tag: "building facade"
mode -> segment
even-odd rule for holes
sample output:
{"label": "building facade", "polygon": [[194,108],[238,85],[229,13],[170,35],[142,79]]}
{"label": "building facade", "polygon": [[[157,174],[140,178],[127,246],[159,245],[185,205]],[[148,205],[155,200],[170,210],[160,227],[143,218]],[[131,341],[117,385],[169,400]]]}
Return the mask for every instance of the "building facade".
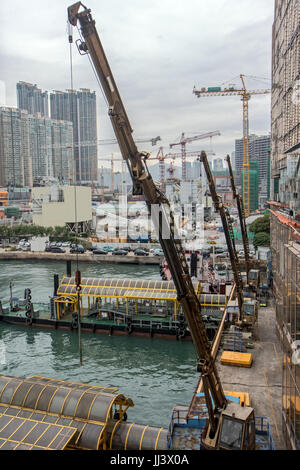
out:
{"label": "building facade", "polygon": [[293,204],[292,210],[300,210],[300,198],[294,187],[299,179],[300,173],[295,170],[294,174],[289,173],[290,162],[299,162],[300,148],[300,33],[299,29],[300,17],[300,2],[296,0],[276,0],[273,29],[272,48],[272,81],[273,85],[272,96],[272,126],[271,177],[272,181],[271,188],[272,198],[282,203]]}
{"label": "building facade", "polygon": [[42,116],[49,117],[48,91],[43,92],[35,85],[21,81],[17,83],[17,107],[23,110],[27,110],[29,114],[33,115],[37,113],[41,114]]}
{"label": "building facade", "polygon": [[71,122],[65,121],[60,121],[52,119],[51,122],[51,131],[52,153],[52,157],[53,177],[62,182],[75,182],[75,164],[73,144],[73,126]]}
{"label": "building facade", "polygon": [[72,230],[80,232],[89,230],[92,225],[92,215],[91,188],[79,186],[61,185],[54,184],[50,186],[32,188],[33,224],[45,227],[67,226]]}
{"label": "building facade", "polygon": [[4,107],[0,107],[0,186],[16,186],[21,187],[28,186],[32,186],[33,181],[32,172],[32,160],[30,150],[29,124],[27,111],[20,110],[15,108]]}
{"label": "building facade", "polygon": [[[255,212],[259,207],[259,162],[257,161],[251,161],[250,164],[250,210],[251,212]],[[242,178],[241,192],[243,195],[243,180]],[[245,170],[242,170],[242,177],[243,175],[243,171]]]}
{"label": "building facade", "polygon": [[[267,191],[268,183],[268,177],[270,165],[270,156],[271,136],[267,135],[259,136],[253,134],[249,136],[249,162],[259,162],[259,191]],[[243,168],[243,139],[239,139],[235,141],[235,158],[236,180],[236,184],[241,187],[241,176]]]}
{"label": "building facade", "polygon": [[45,178],[48,179],[55,178],[61,181],[74,181],[73,130],[72,123],[64,121],[56,121],[45,117],[38,113],[31,115],[25,110],[14,108],[0,107],[0,185],[4,186],[25,187],[33,187],[34,181]]}
{"label": "building facade", "polygon": [[276,309],[276,323],[277,333],[280,340],[284,355],[282,385],[282,427],[285,438],[286,444],[289,449],[300,450],[300,356],[299,352],[300,330],[300,224],[298,220],[300,213],[300,186],[299,163],[300,141],[300,81],[300,2],[296,0],[275,0],[275,5],[272,46],[272,114],[271,157],[271,244],[273,287]]}
{"label": "building facade", "polygon": [[29,130],[30,153],[32,161],[32,169],[33,179],[40,177],[53,177],[52,150],[51,121],[49,118],[44,118],[39,114],[34,115],[28,115]]}
{"label": "building facade", "polygon": [[50,98],[51,118],[57,120],[63,120],[72,122],[73,126],[73,139],[75,166],[75,179],[78,184],[89,185],[97,183],[98,164],[97,157],[97,129],[96,106],[96,94],[88,89],[80,89],[79,91],[73,90],[67,90],[66,92],[56,91],[50,94]]}

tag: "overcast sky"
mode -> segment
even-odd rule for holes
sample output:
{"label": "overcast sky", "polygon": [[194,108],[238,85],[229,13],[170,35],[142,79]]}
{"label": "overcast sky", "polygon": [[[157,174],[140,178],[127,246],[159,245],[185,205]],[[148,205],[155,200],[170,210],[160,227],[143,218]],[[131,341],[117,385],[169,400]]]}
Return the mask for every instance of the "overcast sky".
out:
{"label": "overcast sky", "polygon": [[[193,87],[218,86],[226,82],[240,84],[239,74],[269,79],[264,81],[251,78],[246,79],[247,89],[263,89],[271,87],[271,40],[274,4],[273,0],[176,0],[112,0],[106,1],[86,0],[85,5],[91,9],[99,35],[137,139],[161,136],[165,153],[169,152],[169,143],[179,142],[182,131],[188,137],[204,132],[219,130],[222,136],[212,139],[213,149],[219,157],[234,151],[234,140],[242,137],[242,104],[239,97],[205,98],[198,99],[193,93]],[[1,79],[5,82],[6,92],[5,105],[16,106],[16,83],[20,80],[36,84],[45,91],[70,89],[70,65],[67,29],[67,7],[73,3],[65,0],[1,0],[0,47]],[[97,93],[98,121],[98,139],[114,138],[105,103],[87,57],[79,55],[74,45],[73,53],[74,88],[89,88]],[[252,97],[250,104],[250,132],[262,135],[270,133],[270,95]],[[187,150],[210,148],[210,142],[204,140],[187,145]],[[99,157],[118,152],[117,146],[99,146]],[[152,151],[155,156],[159,148],[146,144],[138,144],[139,149]],[[79,36],[74,29],[74,39]]]}

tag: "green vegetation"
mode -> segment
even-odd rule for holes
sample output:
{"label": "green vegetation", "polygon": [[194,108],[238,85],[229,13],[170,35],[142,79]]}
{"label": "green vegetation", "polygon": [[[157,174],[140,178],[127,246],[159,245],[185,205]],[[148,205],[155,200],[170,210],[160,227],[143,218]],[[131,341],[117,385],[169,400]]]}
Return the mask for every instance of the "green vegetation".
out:
{"label": "green vegetation", "polygon": [[257,219],[251,224],[249,228],[250,232],[252,232],[256,234],[262,232],[270,234],[270,218],[269,214],[264,216]]}
{"label": "green vegetation", "polygon": [[269,214],[266,214],[266,215],[257,219],[251,224],[249,228],[250,232],[254,233],[253,246],[254,244],[255,249],[260,246],[270,246],[270,218]]}
{"label": "green vegetation", "polygon": [[90,247],[91,243],[86,241],[81,238],[83,235],[87,237],[88,233],[80,234],[77,238],[76,233],[72,232],[66,227],[62,227],[58,226],[54,227],[45,227],[34,225],[24,225],[6,226],[0,226],[0,238],[6,238],[10,239],[35,237],[40,236],[49,236],[50,241],[58,241],[63,242],[70,241],[71,243],[75,243],[82,244],[86,248]]}
{"label": "green vegetation", "polygon": [[253,244],[256,250],[258,246],[270,246],[270,234],[264,232],[260,232],[254,235]]}

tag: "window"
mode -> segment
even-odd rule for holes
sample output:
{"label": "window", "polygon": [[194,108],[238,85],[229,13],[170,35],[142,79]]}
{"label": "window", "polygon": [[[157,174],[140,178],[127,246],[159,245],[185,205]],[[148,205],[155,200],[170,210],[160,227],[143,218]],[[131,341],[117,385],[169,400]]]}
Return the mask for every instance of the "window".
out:
{"label": "window", "polygon": [[229,418],[223,417],[223,422],[221,431],[220,446],[227,446],[233,449],[240,449],[241,447],[242,436],[243,428],[243,423]]}

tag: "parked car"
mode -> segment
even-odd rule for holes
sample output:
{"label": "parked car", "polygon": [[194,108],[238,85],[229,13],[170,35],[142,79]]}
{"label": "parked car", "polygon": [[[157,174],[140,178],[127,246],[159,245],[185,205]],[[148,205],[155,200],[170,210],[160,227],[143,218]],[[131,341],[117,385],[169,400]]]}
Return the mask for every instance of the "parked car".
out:
{"label": "parked car", "polygon": [[156,256],[164,256],[164,253],[162,249],[155,249],[153,253],[155,257]]}
{"label": "parked car", "polygon": [[142,249],[136,249],[134,252],[135,255],[138,256],[149,256],[149,252],[145,251]]}
{"label": "parked car", "polygon": [[110,246],[105,246],[101,248],[103,249],[102,250],[106,251],[107,252],[112,252],[116,249]]}
{"label": "parked car", "polygon": [[107,255],[107,251],[103,251],[105,250],[95,248],[94,250],[93,248],[93,254],[100,255]]}
{"label": "parked car", "polygon": [[62,245],[64,247],[68,247],[72,244],[68,241],[67,242],[63,242]]}
{"label": "parked car", "polygon": [[78,253],[82,254],[85,253],[85,250],[83,246],[81,245],[76,245],[70,248],[70,253]]}
{"label": "parked car", "polygon": [[51,247],[49,251],[52,253],[64,253],[66,252],[65,249],[61,248],[62,247],[54,246],[56,247]]}
{"label": "parked car", "polygon": [[131,247],[123,247],[119,249],[129,252],[132,251]]}
{"label": "parked car", "polygon": [[215,254],[224,254],[224,249],[222,248],[215,248]]}
{"label": "parked car", "polygon": [[118,250],[114,250],[112,253],[112,255],[116,255],[125,256],[129,253],[125,250],[117,249]]}
{"label": "parked car", "polygon": [[28,245],[18,245],[17,250],[20,251],[29,251],[31,250],[30,243],[28,247]]}

